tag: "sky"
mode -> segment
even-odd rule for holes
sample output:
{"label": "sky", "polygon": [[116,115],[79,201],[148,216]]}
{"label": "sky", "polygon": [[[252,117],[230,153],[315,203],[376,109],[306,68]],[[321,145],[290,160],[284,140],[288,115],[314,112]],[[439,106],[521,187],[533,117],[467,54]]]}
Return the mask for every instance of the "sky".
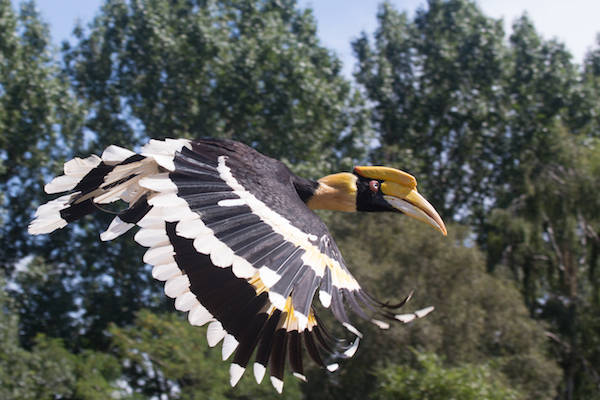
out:
{"label": "sky", "polygon": [[[509,32],[512,21],[526,12],[533,21],[536,28],[545,38],[556,38],[567,45],[577,63],[581,63],[586,52],[594,45],[596,36],[600,31],[600,0],[481,0],[476,1],[487,16],[504,19],[505,32]],[[362,30],[370,34],[376,29],[376,13],[381,0],[298,0],[300,6],[313,8],[317,22],[318,33],[323,45],[333,50],[343,61],[345,75],[350,76],[354,62],[349,42],[358,36]],[[45,21],[49,23],[53,40],[57,44],[69,37],[76,20],[80,20],[84,23],[89,22],[98,11],[103,0],[37,0],[37,4]],[[424,5],[427,0],[394,0],[390,2],[399,10],[406,11],[413,16],[415,10]],[[12,0],[14,4],[18,4],[20,0]]]}

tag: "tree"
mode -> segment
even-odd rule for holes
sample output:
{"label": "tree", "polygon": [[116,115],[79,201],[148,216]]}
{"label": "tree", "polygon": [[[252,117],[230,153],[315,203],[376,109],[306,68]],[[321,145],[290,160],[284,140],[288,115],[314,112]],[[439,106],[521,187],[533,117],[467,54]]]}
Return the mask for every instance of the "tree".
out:
{"label": "tree", "polygon": [[[229,386],[229,364],[221,360],[221,352],[219,348],[209,348],[206,339],[206,328],[193,327],[179,315],[173,313],[159,315],[143,310],[138,313],[134,325],[122,329],[112,324],[110,331],[115,351],[118,356],[133,391],[147,398],[158,397],[166,397],[172,399],[277,399],[281,397],[272,387],[267,377],[260,386],[256,384],[250,367],[235,389]],[[291,399],[300,399],[299,380],[287,374],[284,385],[285,397]]]}
{"label": "tree", "polygon": [[[106,2],[88,30],[80,27],[75,30],[78,41],[73,45],[63,44],[63,75],[54,84],[65,83],[65,99],[70,101],[79,125],[54,118],[42,127],[32,127],[31,131],[48,142],[32,146],[40,156],[30,161],[36,180],[21,186],[6,203],[16,209],[5,212],[15,230],[23,236],[36,200],[40,197],[43,183],[69,155],[83,156],[91,152],[99,154],[109,143],[132,148],[152,137],[191,137],[206,136],[231,137],[242,140],[293,165],[296,170],[312,176],[337,168],[350,168],[352,159],[363,157],[369,125],[361,97],[342,76],[340,61],[318,43],[315,24],[310,12],[298,10],[294,1],[191,2],[187,1],[111,1]],[[13,264],[28,255],[40,255],[52,273],[54,287],[40,287],[41,281],[20,276],[28,286],[26,292],[63,293],[62,299],[71,303],[55,307],[57,314],[35,321],[25,335],[30,342],[38,329],[66,339],[75,348],[108,349],[109,341],[104,332],[111,321],[121,326],[134,322],[135,312],[143,308],[165,310],[168,304],[141,260],[144,249],[132,243],[132,234],[109,244],[98,244],[98,234],[110,223],[110,216],[97,216],[37,241],[35,248],[23,247],[10,259]],[[23,301],[22,314],[48,312],[42,298],[19,296]],[[22,189],[37,199],[27,203],[16,201]],[[33,169],[43,164],[43,157],[49,157],[54,164],[45,169]],[[44,68],[55,71],[51,58],[44,58]],[[6,121],[16,133],[22,131],[15,121]],[[54,330],[52,321],[64,320],[59,326],[70,329]],[[49,107],[66,101],[53,97]],[[65,150],[51,154],[48,148]],[[71,136],[71,129],[84,135]],[[19,165],[19,161],[10,159],[10,165]],[[23,50],[24,55],[38,52]],[[40,40],[48,40],[42,31]],[[34,73],[25,69],[24,76]]]}
{"label": "tree", "polygon": [[443,216],[464,219],[467,215],[481,214],[481,205],[492,195],[489,191],[497,157],[490,148],[503,132],[503,81],[506,51],[503,45],[504,36],[501,21],[486,17],[474,3],[464,0],[430,0],[425,8],[419,9],[413,21],[404,13],[399,13],[388,3],[382,3],[377,16],[379,24],[372,46],[365,33],[352,44],[358,63],[356,79],[364,88],[370,100],[374,103],[373,120],[379,132],[380,147],[375,151],[374,160],[409,170],[419,177],[433,204],[440,209]]}
{"label": "tree", "polygon": [[112,143],[137,144],[147,136],[197,137],[202,136],[234,138],[252,145],[262,152],[283,158],[297,168],[310,168],[311,173],[322,173],[349,163],[348,157],[357,158],[363,155],[368,119],[360,96],[351,90],[349,82],[341,76],[341,62],[319,44],[314,20],[310,12],[297,9],[295,0],[248,0],[233,2],[209,1],[130,1],[113,0],[106,3],[87,33],[81,27],[75,30],[79,42],[72,48],[66,44],[63,50],[65,66],[79,95],[85,99],[91,110],[86,126],[97,135],[92,148],[102,147]]}
{"label": "tree", "polygon": [[487,253],[487,270],[509,276],[517,282],[531,315],[551,324],[547,334],[555,343],[565,373],[561,393],[567,400],[578,396],[589,397],[600,381],[594,368],[595,352],[589,350],[597,341],[591,333],[597,325],[596,276],[598,228],[594,211],[598,201],[591,194],[598,186],[593,179],[598,128],[598,97],[597,50],[592,50],[586,58],[583,70],[579,70],[565,46],[556,40],[544,40],[526,15],[516,20],[507,44],[498,22],[483,15],[473,2],[466,0],[432,1],[411,20],[385,3],[379,11],[379,26],[372,46],[364,33],[353,45],[358,60],[357,79],[374,105],[373,119],[380,132],[381,147],[374,154],[425,175],[425,192],[433,191],[433,205],[446,204],[442,214],[470,224],[476,235],[475,240]]}
{"label": "tree", "polygon": [[88,399],[106,399],[117,393],[125,395],[115,383],[120,374],[119,364],[115,358],[108,354],[86,351],[77,355],[70,353],[60,339],[53,339],[41,334],[36,337],[31,350],[23,349],[19,343],[19,320],[15,304],[4,290],[6,283],[3,274],[0,274],[0,397],[7,400],[71,398]]}
{"label": "tree", "polygon": [[492,227],[488,236],[489,260],[492,265],[508,267],[522,283],[528,306],[533,314],[552,323],[548,336],[555,342],[565,374],[562,391],[565,399],[584,397],[588,398],[600,388],[600,375],[595,366],[598,362],[597,337],[592,333],[598,326],[599,290],[597,271],[600,224],[597,213],[598,202],[596,194],[598,189],[597,175],[600,170],[597,140],[586,141],[585,146],[580,143],[583,138],[571,135],[563,129],[557,129],[554,133],[557,148],[555,160],[542,166],[537,179],[528,181],[529,186],[522,196],[507,209],[494,211],[491,219]]}
{"label": "tree", "polygon": [[28,224],[31,206],[42,197],[38,188],[43,184],[49,173],[55,172],[65,154],[65,147],[74,147],[81,115],[81,109],[70,94],[69,89],[53,60],[49,43],[47,26],[41,22],[32,2],[24,2],[18,15],[14,14],[10,0],[0,0],[0,150],[0,190],[1,196],[0,261],[3,269],[8,270],[18,261],[29,254],[33,243],[23,228]]}
{"label": "tree", "polygon": [[520,399],[519,393],[511,389],[494,374],[491,368],[486,365],[480,366],[466,365],[453,368],[444,368],[440,359],[434,354],[426,354],[416,353],[417,368],[414,369],[406,366],[389,366],[379,371],[383,379],[373,398],[382,400],[386,399],[403,400],[421,399],[425,398],[433,400],[443,400],[452,398],[466,400]]}
{"label": "tree", "polygon": [[600,98],[600,33],[596,38],[596,43],[595,48],[591,49],[585,56],[583,66],[583,83],[579,98],[580,102],[576,105],[582,119],[586,121],[585,125],[588,130],[587,135],[598,137],[600,130],[600,111],[598,99]]}
{"label": "tree", "polygon": [[429,227],[421,227],[398,216],[372,214],[366,215],[336,215],[328,216],[328,226],[332,227],[336,240],[348,264],[365,289],[382,299],[394,303],[414,289],[413,299],[399,312],[408,312],[431,305],[436,308],[432,314],[409,325],[394,324],[384,331],[366,324],[360,325],[365,337],[355,357],[344,364],[340,371],[331,377],[318,373],[308,374],[308,392],[314,399],[360,399],[368,397],[385,381],[379,370],[388,366],[411,364],[413,360],[409,347],[428,353],[434,353],[445,359],[444,367],[468,368],[464,364],[486,364],[524,398],[535,399],[553,399],[556,393],[555,384],[560,375],[560,371],[548,352],[544,326],[532,320],[514,283],[499,276],[493,276],[486,272],[485,255],[473,247],[473,237],[467,228],[449,224],[447,238],[435,236]]}
{"label": "tree", "polygon": [[562,395],[567,399],[589,396],[600,388],[600,377],[592,365],[598,354],[587,349],[596,342],[590,332],[598,323],[593,317],[597,312],[597,279],[594,272],[597,264],[596,251],[599,227],[595,210],[598,205],[595,197],[597,165],[597,121],[594,102],[598,97],[594,87],[593,68],[593,52],[588,55],[586,68],[579,74],[568,52],[561,43],[541,39],[529,20],[524,17],[515,22],[511,39],[511,50],[514,67],[510,75],[509,86],[512,113],[509,117],[510,135],[506,135],[506,149],[496,197],[496,205],[482,241],[488,248],[490,269],[503,265],[511,270],[515,279],[521,282],[523,295],[532,315],[550,322],[552,327],[549,335],[556,343],[564,373]]}
{"label": "tree", "polygon": [[25,229],[37,205],[46,199],[41,188],[69,157],[101,152],[109,143],[132,148],[152,137],[186,137],[213,136],[238,138],[275,157],[281,158],[308,177],[351,166],[353,159],[364,157],[370,124],[362,98],[341,75],[341,62],[319,44],[311,12],[297,9],[295,1],[123,1],[107,1],[88,29],[76,28],[77,43],[63,45],[61,65],[57,65],[48,43],[48,34],[32,3],[25,4],[18,21],[7,1],[2,1],[2,74],[0,141],[7,152],[0,182],[5,195],[2,217],[11,222],[2,227],[2,265],[10,274],[10,289],[20,316],[20,340],[28,351],[36,348],[38,333],[43,332],[76,355],[91,350],[107,354],[113,345],[107,330],[111,323],[117,327],[132,326],[139,309],[162,310],[171,309],[141,258],[144,250],[133,242],[131,234],[110,244],[98,243],[98,234],[108,226],[110,216],[86,219],[50,236],[32,240]]}
{"label": "tree", "polygon": [[554,161],[560,148],[555,144],[556,136],[553,132],[558,122],[573,133],[579,131],[583,122],[571,120],[568,116],[575,114],[569,110],[578,106],[573,100],[579,86],[576,68],[571,61],[571,56],[563,44],[552,40],[548,41],[541,38],[528,18],[524,16],[513,23],[513,32],[510,37],[510,62],[506,66],[507,73],[506,88],[506,103],[508,112],[505,117],[507,123],[506,132],[503,132],[501,146],[495,149],[501,159],[497,167],[500,172],[496,180],[495,206],[505,208],[526,190],[527,180],[536,180],[545,165]]}
{"label": "tree", "polygon": [[106,245],[98,243],[98,234],[108,225],[110,217],[88,219],[45,238],[28,238],[24,229],[43,196],[40,189],[69,157],[101,152],[109,143],[134,148],[149,138],[214,136],[238,139],[288,163],[298,173],[311,177],[369,160],[411,171],[420,179],[420,187],[444,215],[472,226],[451,225],[446,241],[388,216],[327,216],[342,251],[363,284],[380,298],[395,298],[417,288],[410,310],[433,304],[437,311],[409,326],[393,326],[386,333],[364,323],[365,338],[356,356],[331,375],[316,369],[307,370],[308,383],[286,382],[286,394],[295,398],[365,398],[406,392],[405,379],[433,384],[432,392],[415,382],[411,387],[433,396],[441,390],[464,396],[506,395],[535,399],[554,399],[561,366],[564,378],[558,393],[563,398],[596,398],[599,386],[600,295],[598,201],[599,49],[590,51],[580,71],[561,42],[543,39],[526,16],[516,21],[506,42],[501,22],[487,17],[469,0],[431,0],[412,19],[385,3],[378,13],[379,27],[372,42],[364,33],[352,45],[358,60],[358,92],[341,74],[340,62],[319,43],[311,11],[298,9],[295,0],[107,0],[89,28],[76,27],[76,44],[63,44],[60,62],[49,46],[47,30],[29,1],[15,14],[8,0],[0,0],[0,185],[0,264],[9,277],[0,296],[0,396],[10,398],[107,398],[114,392],[123,398],[274,397],[269,385],[255,386],[247,376],[234,391],[227,386],[227,365],[217,360],[219,352],[206,348],[202,331],[163,311],[172,309],[141,262],[143,249],[134,244],[130,235]]}
{"label": "tree", "polygon": [[[55,247],[48,239],[34,239],[27,234],[26,227],[31,219],[32,211],[45,197],[40,189],[49,177],[63,167],[61,162],[81,140],[80,136],[83,113],[55,61],[49,41],[48,28],[40,19],[32,2],[24,2],[18,14],[13,11],[10,0],[1,0],[0,5],[0,149],[0,244],[0,267],[12,284],[10,293],[23,288],[15,284],[18,276],[33,259],[35,254],[48,256],[48,261],[56,254]],[[57,268],[51,278],[45,281],[46,286],[28,287],[24,291],[51,293],[53,298],[61,301],[48,308],[48,298],[32,296],[26,303],[17,304],[24,322],[22,340],[33,346],[41,321],[52,322],[42,330],[51,335],[61,333],[68,339],[69,324],[64,324],[67,314],[76,308],[68,286],[64,284],[64,269]],[[58,242],[67,242],[65,234],[57,236]],[[29,315],[39,315],[39,320],[29,319]],[[28,321],[37,327],[31,331]],[[36,268],[41,266],[40,260],[36,260]]]}

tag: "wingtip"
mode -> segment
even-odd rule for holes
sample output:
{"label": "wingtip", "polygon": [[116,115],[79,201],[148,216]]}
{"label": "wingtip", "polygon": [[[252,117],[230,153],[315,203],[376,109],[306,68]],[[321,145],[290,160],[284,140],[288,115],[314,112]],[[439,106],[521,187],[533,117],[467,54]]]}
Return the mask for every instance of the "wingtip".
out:
{"label": "wingtip", "polygon": [[339,364],[338,363],[334,363],[326,366],[326,369],[330,372],[334,372],[339,368]]}
{"label": "wingtip", "polygon": [[237,364],[233,363],[230,366],[230,386],[235,387],[243,375],[245,371],[245,368]]}
{"label": "wingtip", "polygon": [[286,302],[286,298],[285,298],[281,295],[273,291],[269,291],[268,296],[269,296],[269,300],[276,308],[280,310],[284,310],[285,308]]}
{"label": "wingtip", "polygon": [[203,307],[199,302],[193,306],[188,315],[188,320],[191,325],[196,326],[201,326],[209,322],[213,321],[213,316],[208,311],[205,307]]}
{"label": "wingtip", "polygon": [[67,221],[63,219],[60,212],[69,206],[69,203],[74,194],[68,194],[53,200],[38,207],[35,213],[35,219],[31,221],[28,227],[28,233],[32,235],[46,234],[62,228],[67,225]]}
{"label": "wingtip", "polygon": [[222,350],[222,357],[223,361],[227,360],[236,349],[237,348],[239,343],[232,334],[227,334],[224,339],[223,341]]}
{"label": "wingtip", "polygon": [[270,379],[273,386],[279,394],[281,394],[283,390],[283,381],[274,376],[271,376]]}
{"label": "wingtip", "polygon": [[433,306],[429,306],[422,309],[415,311],[415,315],[419,318],[423,318],[424,317],[430,313],[434,311],[435,308]]}
{"label": "wingtip", "polygon": [[356,352],[358,348],[360,340],[361,339],[357,338],[356,339],[352,345],[351,347],[344,351],[344,355],[348,358],[351,358]]}
{"label": "wingtip", "polygon": [[408,323],[411,322],[416,318],[415,314],[398,314],[394,317],[398,320],[404,323]]}
{"label": "wingtip", "polygon": [[434,311],[434,307],[433,306],[429,306],[422,309],[415,311],[414,313],[400,314],[395,315],[395,318],[400,321],[404,323],[408,323],[413,321],[413,320],[425,317],[427,315],[433,311]]}
{"label": "wingtip", "polygon": [[306,376],[297,372],[293,372],[293,376],[305,382],[307,382],[307,380]]}
{"label": "wingtip", "polygon": [[54,219],[43,219],[37,218],[30,223],[28,227],[28,234],[33,235],[47,234],[59,229],[63,228],[68,224],[65,220],[59,217]]}
{"label": "wingtip", "polygon": [[342,325],[349,331],[357,336],[357,337],[362,338],[363,336],[361,332],[356,328],[352,325],[346,322],[345,321]]}
{"label": "wingtip", "polygon": [[380,329],[385,330],[389,329],[390,325],[389,323],[376,319],[372,319],[371,322],[375,325],[379,327]]}
{"label": "wingtip", "polygon": [[255,379],[258,384],[260,384],[263,379],[265,374],[266,368],[265,366],[259,363],[254,363],[253,368],[253,372]]}
{"label": "wingtip", "polygon": [[207,330],[207,340],[209,347],[214,347],[226,336],[226,331],[222,327],[221,323],[218,321],[214,321],[209,324]]}

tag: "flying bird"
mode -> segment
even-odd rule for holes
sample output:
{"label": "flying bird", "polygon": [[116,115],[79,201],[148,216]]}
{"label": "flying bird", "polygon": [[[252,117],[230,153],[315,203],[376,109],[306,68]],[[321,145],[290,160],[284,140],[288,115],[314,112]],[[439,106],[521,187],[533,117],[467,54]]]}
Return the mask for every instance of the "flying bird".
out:
{"label": "flying bird", "polygon": [[[49,233],[101,208],[102,204],[123,201],[129,206],[117,215],[100,237],[103,241],[114,239],[136,226],[140,228],[134,236],[135,241],[148,248],[142,261],[153,266],[152,277],[165,282],[164,293],[174,299],[175,309],[188,313],[189,323],[198,326],[208,324],[207,337],[210,347],[223,341],[222,354],[224,360],[234,354],[230,370],[230,382],[233,387],[240,379],[254,354],[253,372],[257,382],[261,382],[268,366],[271,381],[277,392],[282,392],[286,355],[293,375],[305,381],[302,353],[304,348],[316,364],[332,372],[338,368],[338,360],[353,357],[362,334],[351,323],[346,308],[383,329],[389,327],[387,320],[409,321],[426,315],[433,307],[406,314],[395,313],[408,299],[393,305],[379,301],[365,291],[349,271],[327,227],[312,210],[328,210],[402,213],[429,224],[446,236],[445,225],[435,209],[418,192],[415,177],[393,168],[373,166],[356,166],[352,173],[338,173],[313,181],[296,176],[282,163],[236,141],[212,139],[166,139],[149,141],[138,154],[114,145],[109,146],[100,157],[76,158],[64,164],[64,175],[55,178],[44,187],[47,194],[70,192],[39,207],[28,229],[31,234]],[[315,296],[353,336],[353,340],[336,339],[323,325],[313,306]]]}

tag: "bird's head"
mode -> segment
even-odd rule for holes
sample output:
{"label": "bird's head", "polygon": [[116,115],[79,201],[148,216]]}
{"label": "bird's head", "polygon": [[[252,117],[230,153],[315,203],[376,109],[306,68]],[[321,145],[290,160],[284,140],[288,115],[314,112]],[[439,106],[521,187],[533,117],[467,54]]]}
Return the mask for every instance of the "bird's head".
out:
{"label": "bird's head", "polygon": [[318,180],[318,185],[312,196],[308,200],[307,205],[312,209],[324,209],[346,211],[352,212],[356,211],[379,212],[383,211],[400,212],[430,225],[445,235],[447,234],[445,224],[433,206],[418,192],[416,179],[410,174],[393,168],[377,166],[357,166],[352,173],[339,173],[326,176]]}

